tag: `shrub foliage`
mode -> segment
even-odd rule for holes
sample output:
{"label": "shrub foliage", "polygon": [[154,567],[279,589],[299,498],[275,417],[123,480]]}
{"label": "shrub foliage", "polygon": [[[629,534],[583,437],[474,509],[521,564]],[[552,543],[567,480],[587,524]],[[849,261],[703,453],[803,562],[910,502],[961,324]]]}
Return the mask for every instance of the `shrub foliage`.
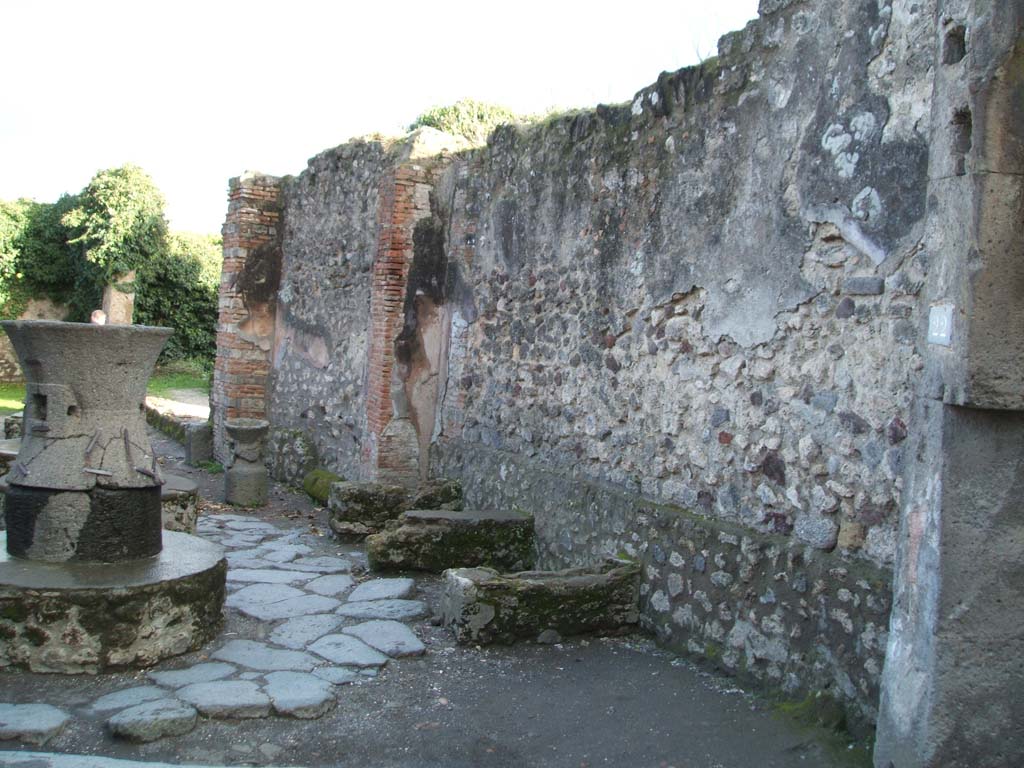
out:
{"label": "shrub foliage", "polygon": [[69,308],[68,320],[83,321],[100,305],[103,288],[135,269],[135,323],[174,326],[175,332],[161,356],[165,360],[192,357],[212,361],[215,351],[215,331],[221,258],[219,236],[168,233],[163,196],[148,175],[135,165],[99,171],[85,188],[77,195],[64,195],[54,203],[38,203],[30,200],[0,201],[0,315],[7,319],[21,315],[29,298],[48,298]]}
{"label": "shrub foliage", "polygon": [[450,105],[434,107],[420,114],[409,127],[410,131],[422,127],[431,127],[457,136],[461,136],[476,144],[486,143],[488,135],[499,125],[516,122],[521,118],[505,107],[469,99],[463,99]]}

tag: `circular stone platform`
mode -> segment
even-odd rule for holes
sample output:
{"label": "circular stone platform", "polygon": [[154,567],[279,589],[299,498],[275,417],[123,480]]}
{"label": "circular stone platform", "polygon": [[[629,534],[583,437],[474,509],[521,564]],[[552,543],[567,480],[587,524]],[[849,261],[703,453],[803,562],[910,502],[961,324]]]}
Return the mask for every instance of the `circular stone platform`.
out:
{"label": "circular stone platform", "polygon": [[112,564],[71,562],[56,564],[13,558],[6,553],[6,533],[0,533],[0,668],[24,668],[36,672],[93,673],[112,669],[149,666],[162,659],[194,650],[215,637],[221,627],[227,565],[222,548],[186,533],[164,532],[162,553],[149,559]]}

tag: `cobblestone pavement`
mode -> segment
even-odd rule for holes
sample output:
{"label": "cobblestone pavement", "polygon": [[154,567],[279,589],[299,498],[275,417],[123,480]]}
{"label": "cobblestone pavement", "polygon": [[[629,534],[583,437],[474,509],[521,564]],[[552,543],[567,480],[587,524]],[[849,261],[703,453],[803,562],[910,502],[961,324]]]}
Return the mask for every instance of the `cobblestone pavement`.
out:
{"label": "cobblestone pavement", "polygon": [[640,637],[578,640],[548,646],[530,645],[484,649],[459,647],[429,619],[440,585],[436,576],[402,574],[383,578],[366,573],[363,549],[326,536],[325,516],[305,496],[274,486],[267,508],[241,511],[221,505],[223,478],[183,465],[180,446],[154,433],[153,441],[166,470],[193,477],[205,499],[198,534],[225,546],[229,563],[226,621],[220,637],[201,651],[166,661],[147,671],[91,676],[62,676],[7,672],[0,679],[0,749],[54,751],[45,759],[22,752],[0,752],[0,765],[78,765],[64,753],[83,755],[80,765],[113,766],[108,758],[227,765],[489,766],[819,766],[846,765],[853,753],[840,754],[774,713],[771,706],[733,687],[729,680],[695,668]]}

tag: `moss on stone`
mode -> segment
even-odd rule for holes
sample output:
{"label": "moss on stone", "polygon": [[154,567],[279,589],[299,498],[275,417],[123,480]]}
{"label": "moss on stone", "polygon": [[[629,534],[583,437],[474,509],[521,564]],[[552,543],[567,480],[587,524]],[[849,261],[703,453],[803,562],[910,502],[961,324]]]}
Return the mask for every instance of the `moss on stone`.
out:
{"label": "moss on stone", "polygon": [[324,469],[315,469],[304,476],[302,483],[303,490],[312,498],[321,504],[326,504],[329,497],[331,485],[336,482],[343,482],[344,478],[336,474]]}

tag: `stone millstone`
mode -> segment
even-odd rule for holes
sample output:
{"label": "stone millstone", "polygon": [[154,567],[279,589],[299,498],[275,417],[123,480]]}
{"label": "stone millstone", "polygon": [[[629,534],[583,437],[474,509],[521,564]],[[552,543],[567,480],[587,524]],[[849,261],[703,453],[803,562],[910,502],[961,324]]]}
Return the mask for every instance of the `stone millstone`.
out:
{"label": "stone millstone", "polygon": [[202,539],[176,532],[165,532],[163,551],[155,558],[114,564],[66,563],[60,566],[10,558],[3,547],[4,534],[0,533],[0,636],[5,638],[0,647],[0,668],[17,667],[37,672],[92,673],[129,667],[148,667],[165,658],[197,649],[215,637],[221,627],[225,587],[226,564],[221,548]]}
{"label": "stone millstone", "polygon": [[114,736],[137,742],[150,742],[166,736],[177,736],[186,734],[196,726],[198,711],[190,705],[174,699],[165,698],[137,705],[121,711],[108,720],[107,726]]}
{"label": "stone millstone", "polygon": [[17,740],[36,745],[43,745],[61,731],[70,718],[65,712],[47,704],[14,704],[0,703],[0,740]]}
{"label": "stone millstone", "polygon": [[487,566],[503,571],[515,571],[530,567],[534,559],[534,529],[532,516],[520,512],[419,510],[403,513],[398,526],[367,538],[367,552],[371,570],[409,569],[440,572],[449,568]]}
{"label": "stone millstone", "polygon": [[611,562],[599,569],[573,569],[555,572],[530,572],[502,575],[491,569],[481,568],[452,569],[446,572],[441,607],[442,623],[451,628],[460,644],[484,644],[536,638],[547,630],[553,630],[563,637],[588,633],[613,633],[634,628],[639,618],[639,564]]}
{"label": "stone millstone", "polygon": [[412,491],[401,486],[369,482],[340,482],[332,484],[328,499],[329,525],[335,533],[345,536],[363,536],[383,530],[388,522],[396,519],[404,512],[411,509],[437,509],[456,510],[462,508],[463,499],[461,483],[448,479],[438,479],[425,482]]}

